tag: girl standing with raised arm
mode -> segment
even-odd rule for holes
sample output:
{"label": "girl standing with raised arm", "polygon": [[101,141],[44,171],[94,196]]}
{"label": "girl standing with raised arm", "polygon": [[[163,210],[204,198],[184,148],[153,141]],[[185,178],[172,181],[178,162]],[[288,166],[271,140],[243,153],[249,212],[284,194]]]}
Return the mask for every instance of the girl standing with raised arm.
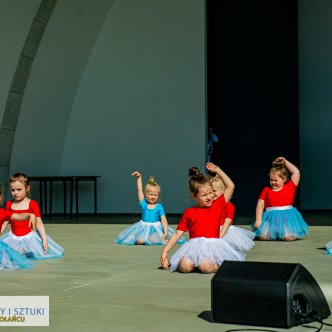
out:
{"label": "girl standing with raised arm", "polygon": [[283,157],[278,157],[273,162],[269,173],[270,183],[270,187],[265,187],[262,191],[259,197],[256,208],[256,220],[254,224],[255,234],[262,240],[278,240],[293,241],[308,235],[308,227],[301,214],[293,205],[296,190],[300,180],[300,172],[297,167]]}
{"label": "girl standing with raised arm", "polygon": [[[155,181],[155,177],[150,177],[148,184],[145,186],[144,193],[143,190],[142,177],[140,172],[136,171],[131,175],[137,177],[137,187],[139,204],[142,210],[142,219],[120,233],[116,238],[114,242],[118,244],[133,245],[161,245],[166,244],[169,238],[174,231],[168,226],[165,210],[162,204],[158,202],[160,195],[160,186]],[[178,243],[181,244],[185,242],[185,238],[181,238]]]}
{"label": "girl standing with raised arm", "polygon": [[[230,199],[235,188],[234,184],[228,176],[217,166],[212,163],[207,163],[206,168],[210,171],[219,175],[223,181],[226,187],[225,191],[219,198],[215,199],[210,180],[207,176],[203,175],[196,167],[189,168],[189,187],[192,197],[196,201],[196,205],[185,210],[181,218],[177,228],[164,249],[160,259],[163,268],[186,273],[194,271],[197,267],[202,273],[214,273],[219,267],[224,260],[230,260],[243,261],[246,255],[241,251],[237,251],[233,248],[222,238],[220,238],[220,223],[223,216],[226,204]],[[178,240],[188,230],[190,240],[179,248],[173,255],[169,262],[168,254]]]}

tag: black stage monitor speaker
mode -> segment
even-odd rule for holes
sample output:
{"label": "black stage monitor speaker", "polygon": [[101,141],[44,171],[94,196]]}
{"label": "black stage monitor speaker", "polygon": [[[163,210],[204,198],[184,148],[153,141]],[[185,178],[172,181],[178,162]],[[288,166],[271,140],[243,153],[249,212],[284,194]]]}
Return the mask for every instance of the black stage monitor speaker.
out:
{"label": "black stage monitor speaker", "polygon": [[318,284],[308,270],[300,264],[256,262],[246,262],[224,261],[212,279],[211,299],[212,303],[212,321],[216,322],[245,325],[268,326],[273,327],[288,328],[305,323],[311,322],[317,319],[324,319],[331,314],[327,301]]}

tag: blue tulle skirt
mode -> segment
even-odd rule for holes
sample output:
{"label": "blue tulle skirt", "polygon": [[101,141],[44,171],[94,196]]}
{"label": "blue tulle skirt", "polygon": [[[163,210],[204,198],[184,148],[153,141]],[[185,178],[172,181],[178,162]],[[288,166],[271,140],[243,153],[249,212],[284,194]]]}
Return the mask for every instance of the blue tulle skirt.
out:
{"label": "blue tulle skirt", "polygon": [[327,255],[332,256],[332,241],[329,242],[325,245],[326,249],[326,251],[325,251]]}
{"label": "blue tulle skirt", "polygon": [[46,253],[43,248],[42,241],[38,231],[32,231],[26,235],[22,236],[16,236],[10,231],[0,239],[13,249],[19,253],[26,256],[27,258],[35,260],[39,260],[59,258],[63,257],[64,253],[64,249],[58,244],[49,236],[47,235],[48,248],[48,252]]}
{"label": "blue tulle skirt", "polygon": [[5,243],[2,241],[0,241],[0,270],[5,270],[26,269],[30,269],[33,267],[34,263],[23,255],[20,254],[14,250]]}
{"label": "blue tulle skirt", "polygon": [[255,238],[255,233],[240,227],[230,225],[226,233],[223,237],[224,240],[231,245],[234,249],[242,251],[249,251],[255,244],[256,243],[252,240]]}
{"label": "blue tulle skirt", "polygon": [[172,273],[176,271],[182,259],[188,261],[193,264],[196,268],[203,262],[209,262],[215,264],[221,265],[224,260],[241,261],[245,261],[246,254],[242,251],[237,251],[228,243],[222,238],[210,238],[200,237],[191,239],[180,247],[173,255],[170,260],[170,265],[169,269]]}
{"label": "blue tulle skirt", "polygon": [[302,238],[310,233],[308,231],[308,226],[304,220],[301,214],[295,207],[291,206],[283,207],[267,208],[264,212],[262,218],[262,222],[260,226],[255,231],[256,236],[261,237],[268,240],[282,240],[288,237],[294,237],[298,239]]}
{"label": "blue tulle skirt", "polygon": [[[161,222],[145,222],[141,220],[141,221],[135,223],[123,231],[115,238],[114,243],[126,245],[135,245],[137,241],[138,241],[147,245],[165,245],[163,237],[163,228]],[[174,232],[173,228],[168,227],[168,233],[167,240]],[[185,238],[181,237],[177,243],[182,244],[186,242]]]}

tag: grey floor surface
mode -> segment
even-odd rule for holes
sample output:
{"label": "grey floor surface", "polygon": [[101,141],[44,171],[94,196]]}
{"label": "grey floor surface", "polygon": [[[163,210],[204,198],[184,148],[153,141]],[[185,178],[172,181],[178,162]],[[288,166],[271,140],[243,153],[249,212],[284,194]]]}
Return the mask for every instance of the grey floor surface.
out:
{"label": "grey floor surface", "polygon": [[[134,331],[154,332],[173,331],[226,331],[230,329],[264,329],[278,331],[316,331],[302,326],[296,326],[290,329],[283,329],[271,327],[232,325],[209,322],[209,315],[211,308],[211,279],[214,275],[171,273],[160,268],[159,259],[163,247],[133,246],[124,246],[113,244],[114,237],[128,225],[121,224],[92,224],[58,223],[54,219],[52,224],[45,224],[48,234],[65,248],[65,258],[57,260],[37,261],[33,270],[0,271],[1,296],[31,296],[47,295],[50,300],[50,327],[5,327],[0,325],[0,331],[49,332],[69,331],[73,332]],[[332,309],[332,256],[326,256],[322,249],[324,244],[332,240],[332,226],[310,226],[310,235],[303,240],[290,243],[284,242],[269,242],[257,241],[255,246],[248,254],[247,261],[299,263],[309,270],[320,286]],[[325,326],[322,331],[332,331],[332,327]],[[332,325],[331,316],[324,321]],[[318,323],[310,323],[311,326],[318,327]]]}

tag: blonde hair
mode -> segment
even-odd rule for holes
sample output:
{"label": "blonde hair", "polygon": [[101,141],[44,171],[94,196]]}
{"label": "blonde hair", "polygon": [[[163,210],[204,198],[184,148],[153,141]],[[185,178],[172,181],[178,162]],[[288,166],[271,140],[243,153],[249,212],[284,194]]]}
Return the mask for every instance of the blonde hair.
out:
{"label": "blonde hair", "polygon": [[286,183],[290,178],[289,172],[286,167],[284,160],[280,160],[282,161],[274,161],[272,162],[272,166],[269,172],[269,176],[271,176],[271,173],[277,173]]}
{"label": "blonde hair", "polygon": [[145,187],[144,189],[144,193],[148,192],[151,187],[152,187],[156,188],[160,193],[161,189],[158,183],[156,183],[155,178],[154,176],[150,176],[148,182]]}
{"label": "blonde hair", "polygon": [[[26,187],[24,188],[30,188],[30,185],[29,180],[26,174],[22,173],[14,173],[9,179],[9,184],[13,183],[17,181],[21,183]],[[30,192],[30,190],[27,190],[27,194],[29,198]]]}
{"label": "blonde hair", "polygon": [[213,189],[220,189],[225,190],[226,188],[225,184],[224,183],[220,177],[220,176],[216,174],[215,176],[210,176],[210,182],[212,186]]}

